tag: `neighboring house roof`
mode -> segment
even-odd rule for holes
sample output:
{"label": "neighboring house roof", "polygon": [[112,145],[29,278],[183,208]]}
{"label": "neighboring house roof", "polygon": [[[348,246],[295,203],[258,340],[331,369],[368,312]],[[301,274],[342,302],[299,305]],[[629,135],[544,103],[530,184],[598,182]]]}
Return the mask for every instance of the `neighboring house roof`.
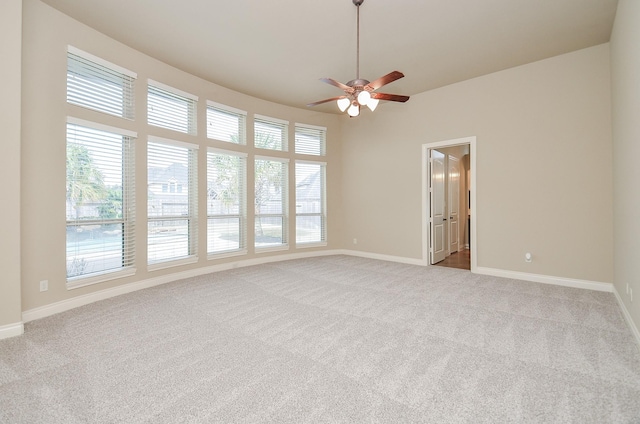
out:
{"label": "neighboring house roof", "polygon": [[169,166],[164,168],[158,167],[152,167],[148,169],[148,183],[165,183],[169,181],[174,181],[185,186],[188,186],[188,169],[184,164],[174,163]]}
{"label": "neighboring house roof", "polygon": [[311,200],[316,200],[319,198],[319,194],[321,185],[321,181],[320,179],[321,175],[320,170],[309,175],[296,185],[296,201]]}

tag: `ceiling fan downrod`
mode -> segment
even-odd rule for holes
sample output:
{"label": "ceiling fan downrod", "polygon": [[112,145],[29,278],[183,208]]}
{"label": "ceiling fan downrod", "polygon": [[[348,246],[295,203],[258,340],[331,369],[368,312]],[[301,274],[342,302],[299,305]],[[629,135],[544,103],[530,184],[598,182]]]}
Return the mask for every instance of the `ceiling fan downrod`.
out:
{"label": "ceiling fan downrod", "polygon": [[409,96],[382,93],[375,91],[379,88],[405,76],[399,71],[391,72],[371,82],[365,79],[361,79],[359,73],[360,39],[360,25],[359,6],[363,4],[364,0],[352,0],[353,4],[357,7],[357,32],[356,79],[350,81],[345,84],[339,82],[331,78],[321,78],[320,80],[343,90],[344,94],[342,95],[307,104],[310,107],[332,101],[337,101],[338,108],[343,112],[346,110],[351,117],[358,116],[360,112],[360,106],[366,106],[374,112],[380,100],[384,100],[398,102],[406,102],[409,98]]}
{"label": "ceiling fan downrod", "polygon": [[360,43],[360,27],[359,6],[365,1],[363,0],[352,0],[354,5],[357,7],[357,53],[356,58],[357,56],[356,67],[356,80],[360,80],[359,71],[359,56],[360,51],[359,47]]}

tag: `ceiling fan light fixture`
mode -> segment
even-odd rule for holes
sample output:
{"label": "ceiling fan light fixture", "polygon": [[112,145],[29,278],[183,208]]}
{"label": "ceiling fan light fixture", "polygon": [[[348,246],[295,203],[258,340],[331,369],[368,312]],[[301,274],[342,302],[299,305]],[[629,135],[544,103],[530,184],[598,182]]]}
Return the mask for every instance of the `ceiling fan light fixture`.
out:
{"label": "ceiling fan light fixture", "polygon": [[349,99],[350,98],[345,97],[344,98],[338,99],[337,102],[338,108],[339,108],[341,112],[343,112],[349,107],[351,103]]}
{"label": "ceiling fan light fixture", "polygon": [[352,117],[357,117],[360,113],[360,108],[356,101],[354,101],[347,111],[348,115]]}
{"label": "ceiling fan light fixture", "polygon": [[366,106],[369,102],[371,100],[371,96],[369,92],[365,90],[363,90],[358,94],[357,99],[358,103],[363,106]]}
{"label": "ceiling fan light fixture", "polygon": [[351,0],[356,7],[357,12],[356,27],[357,31],[356,44],[356,78],[344,84],[331,78],[320,78],[321,81],[339,88],[344,91],[344,95],[338,97],[334,97],[307,104],[310,107],[329,102],[337,101],[337,105],[341,112],[346,111],[351,117],[355,117],[359,115],[361,106],[366,106],[373,112],[376,108],[380,100],[399,102],[405,102],[409,100],[409,96],[393,94],[383,93],[375,91],[383,86],[404,77],[404,74],[398,71],[393,71],[371,82],[365,79],[361,79],[359,75],[360,63],[360,17],[359,8],[365,0]]}

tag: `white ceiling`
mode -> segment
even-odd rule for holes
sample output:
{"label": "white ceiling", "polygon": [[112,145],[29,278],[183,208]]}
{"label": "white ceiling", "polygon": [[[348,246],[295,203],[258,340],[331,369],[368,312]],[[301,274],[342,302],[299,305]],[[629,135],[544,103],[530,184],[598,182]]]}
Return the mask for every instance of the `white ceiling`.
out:
{"label": "white ceiling", "polygon": [[[356,77],[356,8],[351,0],[42,0],[47,4],[129,46],[190,73],[228,88],[270,101],[302,108],[308,103],[342,94],[339,89],[318,81],[322,77],[330,77],[344,83]],[[618,0],[366,0],[360,8],[360,77],[371,81],[393,70],[402,71],[405,77],[377,91],[411,95],[471,78],[609,41]],[[327,112],[339,112],[333,102],[315,108]]]}

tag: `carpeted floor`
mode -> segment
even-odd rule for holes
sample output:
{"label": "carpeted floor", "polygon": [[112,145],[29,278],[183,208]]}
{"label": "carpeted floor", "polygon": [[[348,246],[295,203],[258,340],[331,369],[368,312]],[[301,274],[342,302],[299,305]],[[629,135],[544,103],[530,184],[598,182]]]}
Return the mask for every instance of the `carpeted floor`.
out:
{"label": "carpeted floor", "polygon": [[172,283],[103,301],[27,324],[23,336],[0,341],[0,422],[7,423],[456,423],[640,423],[640,352],[612,294],[476,275],[462,270],[434,267],[427,268],[346,256],[328,256],[231,270]]}

